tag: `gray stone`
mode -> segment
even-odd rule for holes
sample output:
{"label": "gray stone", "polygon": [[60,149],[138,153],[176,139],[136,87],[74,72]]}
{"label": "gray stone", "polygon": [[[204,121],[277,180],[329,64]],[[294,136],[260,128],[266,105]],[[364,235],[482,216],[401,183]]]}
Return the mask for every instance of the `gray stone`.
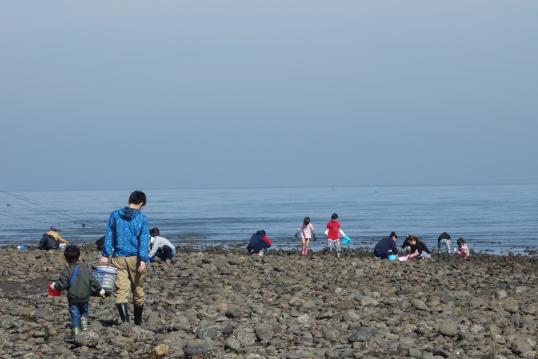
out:
{"label": "gray stone", "polygon": [[100,338],[98,334],[93,331],[84,331],[75,336],[75,343],[79,346],[84,346],[89,348],[93,348],[97,346]]}
{"label": "gray stone", "polygon": [[229,318],[240,318],[244,317],[244,313],[243,312],[239,307],[233,306],[227,309],[225,313],[225,316]]}
{"label": "gray stone", "polygon": [[430,311],[430,309],[423,301],[418,299],[414,299],[412,303],[415,308],[422,311]]}
{"label": "gray stone", "polygon": [[362,327],[353,333],[348,339],[350,343],[367,341],[371,338],[377,333],[377,329],[369,327]]}
{"label": "gray stone", "polygon": [[495,296],[495,297],[497,300],[501,300],[507,298],[508,296],[506,291],[501,289],[501,290],[496,291]]}
{"label": "gray stone", "polygon": [[32,317],[37,320],[38,319],[51,320],[53,319],[53,315],[52,311],[48,308],[39,308],[33,313]]}
{"label": "gray stone", "polygon": [[257,326],[256,325],[255,332],[257,337],[260,342],[268,342],[272,339],[273,335],[273,327],[269,324],[264,323]]}
{"label": "gray stone", "polygon": [[323,326],[321,330],[322,331],[322,335],[324,339],[329,341],[332,342],[336,342],[338,339],[336,332],[324,326]]}
{"label": "gray stone", "polygon": [[355,322],[360,320],[360,317],[355,311],[351,310],[349,311],[344,312],[343,316],[343,320],[346,322]]}
{"label": "gray stone", "polygon": [[196,333],[197,338],[202,339],[215,339],[218,335],[218,331],[216,327],[206,327],[204,328],[199,328]]}
{"label": "gray stone", "polygon": [[443,320],[439,325],[439,331],[442,335],[447,336],[456,336],[458,333],[458,325],[452,320]]}
{"label": "gray stone", "polygon": [[422,356],[422,351],[416,348],[410,348],[408,351],[408,355],[413,358],[421,358]]}
{"label": "gray stone", "polygon": [[510,349],[516,354],[523,354],[528,352],[532,350],[532,349],[529,343],[523,338],[516,338],[511,344]]}
{"label": "gray stone", "polygon": [[236,336],[231,336],[227,338],[225,342],[225,348],[238,352],[239,352],[241,348],[241,344],[238,339],[234,337]]}
{"label": "gray stone", "polygon": [[210,353],[216,350],[216,345],[212,341],[206,340],[195,339],[188,342],[184,349],[184,353],[188,356],[192,356],[200,354],[205,354]]}

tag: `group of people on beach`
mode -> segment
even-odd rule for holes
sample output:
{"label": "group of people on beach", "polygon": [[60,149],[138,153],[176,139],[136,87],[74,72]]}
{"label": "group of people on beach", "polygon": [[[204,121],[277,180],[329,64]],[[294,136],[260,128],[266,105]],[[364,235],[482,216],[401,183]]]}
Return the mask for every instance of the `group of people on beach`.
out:
{"label": "group of people on beach", "polygon": [[[417,236],[408,233],[399,251],[396,245],[398,236],[395,232],[391,232],[389,236],[380,240],[375,246],[373,253],[375,257],[383,259],[406,261],[414,258],[419,259],[427,259],[431,258],[431,252],[427,245]],[[341,256],[342,245],[349,245],[351,240],[343,230],[337,213],[333,213],[330,219],[326,225],[326,229],[324,233],[327,239],[327,251],[330,253],[334,251],[337,257]],[[310,217],[305,217],[302,223],[296,231],[295,238],[300,239],[300,255],[304,256],[308,255],[309,247],[312,240],[316,240],[316,235]],[[269,252],[272,243],[265,230],[260,230],[253,234],[247,247],[248,254],[257,254],[261,256]],[[438,254],[446,250],[447,254],[451,256],[451,237],[447,232],[443,232],[438,239]],[[457,247],[453,253],[468,260],[470,254],[468,246],[463,238],[457,239]]]}
{"label": "group of people on beach", "polygon": [[[97,244],[101,251],[100,264],[104,266],[112,266],[115,270],[115,303],[121,322],[130,322],[129,307],[129,298],[132,291],[133,303],[133,317],[135,325],[141,325],[144,305],[144,282],[147,271],[147,263],[158,260],[169,263],[176,253],[176,247],[168,240],[161,236],[158,228],[149,229],[148,218],[141,212],[147,201],[146,195],[140,191],[135,191],[130,194],[127,206],[116,210],[110,214],[105,235]],[[63,247],[67,266],[61,273],[58,281],[49,284],[49,290],[66,291],[71,319],[72,339],[80,332],[88,329],[88,302],[92,295],[104,296],[112,293],[106,293],[100,282],[93,277],[88,265],[80,263],[80,250],[76,245],[71,245],[61,237],[57,228],[52,227],[43,236],[39,246],[43,249],[55,249]],[[333,213],[326,225],[325,235],[327,239],[327,248],[329,253],[334,251],[340,257],[342,244],[349,245],[350,239],[343,230],[337,214]],[[431,253],[427,247],[418,237],[408,235],[402,247],[405,255],[399,258],[429,258]],[[301,256],[308,255],[310,242],[316,239],[314,228],[309,217],[305,217],[302,223],[297,230],[296,236],[301,242]],[[247,247],[248,253],[262,255],[266,254],[272,246],[271,240],[264,230],[258,230],[251,238]],[[391,258],[398,255],[396,244],[398,237],[393,231],[390,236],[379,241],[374,248],[374,255],[379,258]],[[456,254],[465,258],[469,257],[469,249],[460,237]],[[439,238],[439,248],[444,244],[450,253],[450,236],[444,232]]]}

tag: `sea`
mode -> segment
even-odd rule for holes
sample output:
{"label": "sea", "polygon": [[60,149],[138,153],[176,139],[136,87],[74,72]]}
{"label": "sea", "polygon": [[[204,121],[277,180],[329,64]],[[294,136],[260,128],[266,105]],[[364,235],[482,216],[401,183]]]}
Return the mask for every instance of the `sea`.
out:
{"label": "sea", "polygon": [[[418,235],[431,248],[437,246],[437,237],[445,230],[455,239],[463,237],[474,251],[496,254],[518,254],[535,255],[538,248],[538,184],[522,185],[400,186],[386,186],[295,188],[204,189],[146,190],[148,202],[143,211],[149,219],[151,227],[158,227],[162,235],[181,247],[218,247],[231,248],[245,246],[253,232],[265,229],[277,249],[298,249],[299,243],[294,236],[305,215],[310,217],[317,233],[318,240],[312,243],[313,250],[321,250],[327,245],[323,232],[332,212],[338,213],[343,229],[351,238],[351,248],[373,248],[376,242],[396,230],[401,242],[406,234]],[[36,191],[18,192],[0,191],[0,245],[22,244],[37,245],[42,235],[51,226],[59,227],[64,238],[74,243],[93,242],[104,234],[110,211],[126,205],[130,191]]]}

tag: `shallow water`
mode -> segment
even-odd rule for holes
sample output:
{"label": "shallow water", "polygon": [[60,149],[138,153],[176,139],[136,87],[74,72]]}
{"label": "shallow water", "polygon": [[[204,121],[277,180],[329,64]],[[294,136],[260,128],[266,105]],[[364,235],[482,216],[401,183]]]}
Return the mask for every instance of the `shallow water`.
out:
{"label": "shallow water", "polygon": [[[393,230],[402,235],[412,233],[421,236],[430,247],[436,245],[436,239],[440,232],[447,231],[454,237],[462,236],[469,242],[472,249],[497,253],[522,252],[526,249],[538,247],[536,234],[538,230],[538,185],[499,185],[483,186],[466,186],[366,187],[242,189],[182,190],[146,190],[149,201],[144,211],[149,217],[151,226],[158,226],[164,236],[181,245],[216,245],[238,241],[247,241],[251,233],[258,229],[265,229],[278,247],[288,248],[296,245],[296,240],[292,237],[305,215],[310,216],[321,240],[313,243],[316,249],[324,247],[323,233],[326,222],[332,212],[338,212],[345,232],[352,238],[352,247],[372,247],[375,242]],[[124,205],[129,193],[125,191],[67,191],[63,192],[0,192],[0,244],[36,243],[51,224],[61,228],[64,237],[75,242],[94,240],[103,235],[110,211]]]}

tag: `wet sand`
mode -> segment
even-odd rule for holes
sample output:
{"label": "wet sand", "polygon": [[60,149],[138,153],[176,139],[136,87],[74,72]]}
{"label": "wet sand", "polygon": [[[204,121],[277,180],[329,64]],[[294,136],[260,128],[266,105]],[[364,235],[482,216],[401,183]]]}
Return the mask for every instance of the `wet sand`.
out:
{"label": "wet sand", "polygon": [[[337,259],[331,255],[316,253],[307,257],[299,257],[296,252],[273,252],[264,257],[250,257],[241,251],[204,250],[200,252],[181,249],[172,265],[151,265],[146,283],[146,301],[143,325],[139,327],[117,323],[117,315],[112,298],[92,298],[90,304],[90,330],[77,338],[77,344],[64,341],[69,334],[69,317],[65,295],[54,298],[47,297],[47,281],[56,280],[64,264],[62,252],[34,250],[20,254],[15,247],[0,247],[0,358],[112,358],[183,357],[204,358],[510,358],[516,357],[537,358],[538,296],[538,259],[534,257],[475,255],[467,262],[458,258],[400,263],[376,260],[367,253],[355,251]],[[99,253],[92,249],[83,249],[83,257],[86,262],[96,262]]]}

